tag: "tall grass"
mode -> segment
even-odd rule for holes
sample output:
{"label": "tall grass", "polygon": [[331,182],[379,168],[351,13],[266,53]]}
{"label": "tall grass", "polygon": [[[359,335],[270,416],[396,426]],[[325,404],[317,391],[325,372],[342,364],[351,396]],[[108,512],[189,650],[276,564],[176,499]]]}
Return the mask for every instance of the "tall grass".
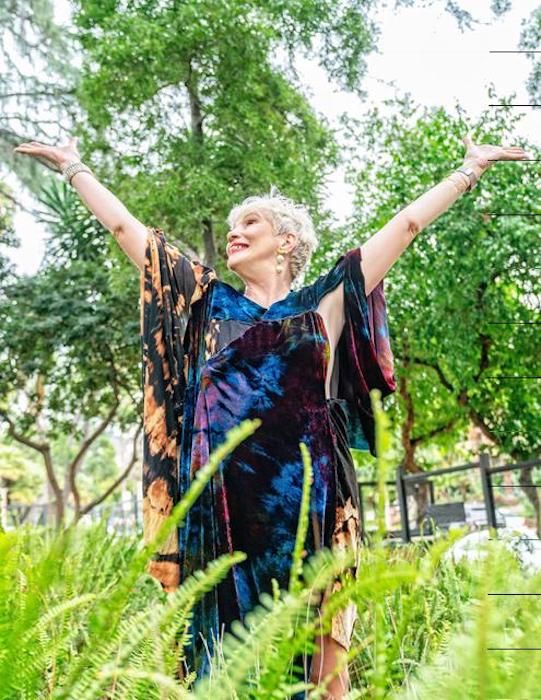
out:
{"label": "tall grass", "polygon": [[0,699],[52,698],[57,700],[167,698],[286,698],[310,689],[314,700],[324,695],[299,676],[298,660],[312,652],[319,624],[329,630],[332,615],[353,601],[359,613],[349,657],[353,689],[349,698],[440,698],[538,698],[541,651],[497,651],[492,648],[541,647],[539,595],[493,596],[495,592],[533,593],[540,590],[540,577],[527,577],[513,555],[496,542],[488,542],[485,559],[477,563],[455,564],[443,556],[460,532],[431,544],[414,544],[392,549],[383,544],[383,506],[388,432],[377,391],[372,394],[378,437],[378,533],[371,548],[363,548],[357,578],[343,576],[341,589],[332,595],[316,626],[316,606],[328,583],[348,569],[348,555],[322,550],[307,561],[301,557],[307,528],[311,465],[307,449],[301,444],[304,468],[304,488],[289,588],[261,597],[260,605],[219,642],[210,675],[198,682],[182,676],[183,649],[193,604],[246,555],[240,552],[220,558],[188,580],[173,594],[166,594],[146,570],[147,561],[171,527],[177,527],[224,457],[257,427],[257,422],[246,422],[234,430],[205,467],[154,543],[143,548],[137,540],[108,534],[104,521],[86,529],[80,526],[60,533],[34,528],[0,533]]}

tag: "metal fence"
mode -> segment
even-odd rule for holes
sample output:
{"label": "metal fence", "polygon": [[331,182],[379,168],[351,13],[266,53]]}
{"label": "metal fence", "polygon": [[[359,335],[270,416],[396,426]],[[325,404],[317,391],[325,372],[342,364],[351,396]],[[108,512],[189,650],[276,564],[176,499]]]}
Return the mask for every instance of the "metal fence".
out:
{"label": "metal fence", "polygon": [[[406,473],[401,465],[396,470],[396,480],[386,482],[387,489],[395,489],[395,501],[399,509],[400,521],[400,529],[388,529],[386,535],[388,539],[409,542],[416,536],[431,536],[433,532],[433,524],[445,528],[452,524],[470,524],[475,528],[489,527],[496,529],[505,525],[505,519],[495,506],[494,489],[498,486],[493,483],[493,475],[508,472],[515,472],[526,468],[541,467],[541,459],[533,459],[523,462],[492,466],[490,455],[482,452],[479,461],[425,472],[413,473]],[[467,472],[479,479],[484,501],[468,503],[461,501],[449,503],[437,503],[435,493],[434,482],[438,477]],[[428,489],[428,504],[427,515],[421,527],[412,525],[410,503],[414,491],[422,484],[426,484]],[[377,481],[359,481],[362,531],[366,530],[366,513],[365,502],[367,490],[377,488]],[[524,487],[520,484],[512,484],[514,488]],[[541,484],[531,484],[537,489]]]}
{"label": "metal fence", "polygon": [[[138,493],[124,494],[118,501],[98,505],[82,517],[80,523],[95,523],[102,519],[106,520],[107,531],[125,534],[129,534],[133,532],[142,532],[142,500]],[[35,525],[43,525],[55,523],[55,510],[54,503],[44,502],[30,505],[8,504],[2,509],[2,526],[6,529],[12,529],[26,524]],[[71,506],[67,505],[65,509],[65,520],[67,524],[72,521],[74,512]]]}

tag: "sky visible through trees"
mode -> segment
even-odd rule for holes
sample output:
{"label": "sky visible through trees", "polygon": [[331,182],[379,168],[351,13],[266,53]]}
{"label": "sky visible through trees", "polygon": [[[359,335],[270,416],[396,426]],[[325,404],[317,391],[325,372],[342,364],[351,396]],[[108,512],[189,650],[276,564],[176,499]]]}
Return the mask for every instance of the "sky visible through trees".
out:
{"label": "sky visible through trees", "polygon": [[[368,71],[362,86],[367,94],[366,100],[336,89],[316,62],[298,58],[297,67],[315,108],[336,126],[339,113],[346,112],[359,118],[375,104],[384,110],[383,101],[395,95],[410,92],[414,101],[422,105],[441,105],[451,109],[457,101],[473,121],[489,102],[487,85],[493,83],[498,94],[507,96],[516,90],[516,104],[531,102],[526,93],[526,82],[532,63],[522,54],[497,54],[490,51],[515,49],[518,43],[522,25],[539,5],[538,0],[521,0],[513,5],[509,11],[497,19],[490,11],[491,3],[483,0],[475,3],[475,18],[487,23],[461,31],[455,18],[439,5],[427,7],[403,7],[394,11],[394,3],[382,4],[376,15],[379,29],[378,51],[367,56]],[[43,256],[45,228],[36,222],[31,215],[18,209],[14,218],[15,229],[22,246],[8,252],[21,273],[34,273]],[[352,188],[345,183],[342,168],[337,168],[328,182],[326,205],[332,210],[338,223],[343,223],[352,212]],[[535,140],[540,132],[538,110],[525,108],[523,121],[517,126],[516,133]],[[55,4],[56,19],[60,22],[69,22],[69,2],[58,0]],[[22,202],[31,207],[32,201],[21,189],[11,172],[4,178],[7,184],[17,189]]]}

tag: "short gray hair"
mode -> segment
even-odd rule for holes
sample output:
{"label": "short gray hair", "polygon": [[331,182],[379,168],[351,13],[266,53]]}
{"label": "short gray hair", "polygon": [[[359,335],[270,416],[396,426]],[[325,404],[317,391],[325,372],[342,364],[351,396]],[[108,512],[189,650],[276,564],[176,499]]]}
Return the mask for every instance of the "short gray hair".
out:
{"label": "short gray hair", "polygon": [[291,253],[290,268],[293,282],[302,277],[304,272],[318,244],[313,222],[307,208],[303,205],[297,203],[281,194],[276,187],[272,186],[268,195],[257,195],[247,197],[238,205],[232,208],[227,218],[228,225],[232,228],[240,217],[249,212],[255,210],[267,213],[274,230],[274,236],[291,231],[297,235],[297,244]]}

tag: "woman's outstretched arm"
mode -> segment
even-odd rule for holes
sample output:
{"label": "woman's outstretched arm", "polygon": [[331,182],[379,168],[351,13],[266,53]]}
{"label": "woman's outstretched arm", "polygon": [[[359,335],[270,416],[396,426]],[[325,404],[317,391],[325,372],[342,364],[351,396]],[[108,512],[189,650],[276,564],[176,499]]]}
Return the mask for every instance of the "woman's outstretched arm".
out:
{"label": "woman's outstretched arm", "polygon": [[[71,184],[78,193],[83,202],[102,224],[106,228],[112,233],[125,253],[140,270],[144,271],[144,264],[147,236],[147,228],[131,214],[121,201],[93,175],[84,171],[75,173],[71,180]],[[67,145],[62,147],[51,146],[33,141],[21,144],[14,149],[16,152],[44,159],[61,171],[70,162],[81,159],[76,147],[76,137],[71,137]]]}
{"label": "woman's outstretched arm", "polygon": [[[413,240],[416,235],[447,210],[469,187],[469,179],[467,175],[455,171],[438,183],[400,211],[376,233],[361,245],[361,267],[365,281],[365,294],[369,294],[385,276],[394,263]],[[497,160],[521,160],[528,159],[528,155],[521,147],[503,147],[486,144],[474,145],[469,135],[463,139],[467,149],[463,165],[472,167],[478,179]]]}

